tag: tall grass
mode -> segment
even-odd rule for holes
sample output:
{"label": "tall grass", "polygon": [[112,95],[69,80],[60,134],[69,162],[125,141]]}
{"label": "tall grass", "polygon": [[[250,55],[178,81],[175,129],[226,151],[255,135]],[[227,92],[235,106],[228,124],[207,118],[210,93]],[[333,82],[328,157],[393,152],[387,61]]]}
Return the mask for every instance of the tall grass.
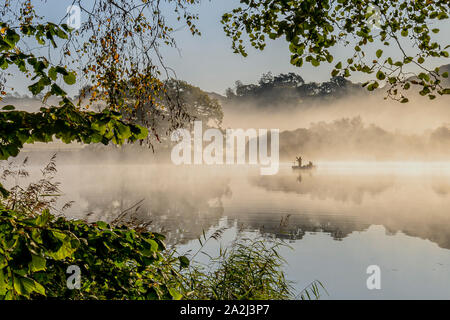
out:
{"label": "tall grass", "polygon": [[207,264],[196,261],[197,254],[202,251],[207,241],[213,239],[217,241],[223,231],[219,229],[208,240],[203,234],[202,246],[191,259],[191,264],[184,274],[184,285],[189,291],[185,294],[189,299],[212,300],[276,300],[305,299],[319,299],[322,292],[327,292],[320,281],[315,280],[299,293],[295,291],[293,282],[287,279],[283,269],[286,264],[285,260],[279,253],[280,249],[289,246],[281,240],[269,238],[260,236],[256,238],[247,238],[239,235],[225,250],[220,247],[218,257],[209,256]]}

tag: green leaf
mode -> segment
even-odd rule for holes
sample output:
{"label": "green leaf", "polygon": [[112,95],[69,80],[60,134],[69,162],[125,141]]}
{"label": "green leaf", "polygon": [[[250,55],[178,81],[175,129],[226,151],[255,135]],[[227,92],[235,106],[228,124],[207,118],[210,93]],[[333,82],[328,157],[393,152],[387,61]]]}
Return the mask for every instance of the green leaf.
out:
{"label": "green leaf", "polygon": [[385,75],[382,71],[378,71],[376,75],[377,79],[382,80],[384,80],[386,76]]}
{"label": "green leaf", "polygon": [[376,51],[376,55],[378,59],[379,58],[382,56],[383,52],[384,51],[380,49]]}
{"label": "green leaf", "polygon": [[56,81],[57,77],[57,72],[55,67],[51,67],[48,72],[48,76],[54,81]]}
{"label": "green leaf", "polygon": [[2,56],[0,58],[0,67],[3,71],[4,70],[9,66],[9,64],[6,59]]}
{"label": "green leaf", "polygon": [[430,80],[430,78],[428,74],[424,73],[420,73],[418,76],[418,78],[427,82],[431,81]]}
{"label": "green leaf", "polygon": [[374,91],[377,87],[378,89],[379,83],[375,81],[375,82],[372,83],[368,85],[367,89],[370,91]]}
{"label": "green leaf", "polygon": [[35,281],[34,286],[35,284],[34,291],[37,293],[45,296],[46,294],[45,288],[42,285]]}
{"label": "green leaf", "polygon": [[148,135],[148,129],[144,127],[140,126],[136,126],[140,129],[140,133],[136,135],[136,139],[140,140],[141,139],[145,139]]}
{"label": "green leaf", "polygon": [[64,39],[68,39],[68,36],[62,29],[58,28],[56,32],[56,34],[59,38]]}
{"label": "green leaf", "polygon": [[71,85],[73,85],[76,81],[76,77],[74,72],[69,72],[68,74],[63,76],[63,78],[66,84]]}
{"label": "green leaf", "polygon": [[49,92],[53,95],[61,96],[65,96],[66,94],[66,92],[60,88],[57,84],[53,83],[51,86],[51,91]]}
{"label": "green leaf", "polygon": [[4,41],[8,44],[9,44],[11,48],[14,48],[16,44],[20,39],[20,36],[13,30],[8,28],[6,36],[4,37]]}
{"label": "green leaf", "polygon": [[147,242],[151,245],[151,249],[153,252],[157,252],[158,251],[158,247],[159,247],[157,242],[151,239],[148,239]]}
{"label": "green leaf", "polygon": [[45,258],[32,254],[32,260],[29,264],[30,270],[33,272],[37,272],[42,271],[46,269],[46,262]]}
{"label": "green leaf", "polygon": [[15,110],[15,107],[12,105],[7,105],[3,107],[2,106],[2,110],[8,111]]}
{"label": "green leaf", "polygon": [[77,248],[76,247],[72,247],[72,243],[69,236],[63,232],[62,232],[54,230],[50,233],[62,243],[58,250],[52,252],[48,252],[48,255],[54,259],[58,260],[62,260],[66,258],[71,257],[74,252],[75,252]]}
{"label": "green leaf", "polygon": [[174,288],[168,288],[168,290],[174,301],[175,300],[180,300],[182,297],[181,293],[180,293]]}
{"label": "green leaf", "polygon": [[33,280],[26,278],[13,275],[13,286],[16,293],[21,296],[29,297],[29,294],[33,291],[34,287],[34,285]]}
{"label": "green leaf", "polygon": [[105,222],[101,221],[97,221],[99,222],[96,222],[96,226],[97,225],[99,229],[104,230],[109,229],[109,225]]}
{"label": "green leaf", "polygon": [[0,296],[2,296],[6,294],[8,287],[8,282],[4,274],[5,270],[0,269]]}
{"label": "green leaf", "polygon": [[320,61],[316,60],[318,59],[313,58],[311,59],[311,63],[314,67],[318,67],[320,65]]}
{"label": "green leaf", "polygon": [[28,298],[29,297],[31,293],[35,292],[40,294],[45,295],[45,290],[43,286],[32,279],[24,277],[20,277],[13,275],[14,285],[14,289],[16,293],[20,295]]}
{"label": "green leaf", "polygon": [[185,268],[189,267],[190,262],[188,258],[185,256],[179,256],[178,259],[179,259],[181,268]]}
{"label": "green leaf", "polygon": [[331,55],[328,55],[326,56],[327,62],[332,63],[334,59],[335,58]]}
{"label": "green leaf", "polygon": [[49,223],[51,221],[52,217],[48,209],[46,209],[42,211],[42,213],[35,218],[35,224],[39,227],[43,227]]}
{"label": "green leaf", "polygon": [[6,258],[5,257],[5,256],[0,253],[0,269],[5,268],[3,267],[7,266],[8,263]]}
{"label": "green leaf", "polygon": [[69,74],[65,68],[60,66],[56,66],[55,68],[56,72],[57,72],[63,75],[64,76]]}

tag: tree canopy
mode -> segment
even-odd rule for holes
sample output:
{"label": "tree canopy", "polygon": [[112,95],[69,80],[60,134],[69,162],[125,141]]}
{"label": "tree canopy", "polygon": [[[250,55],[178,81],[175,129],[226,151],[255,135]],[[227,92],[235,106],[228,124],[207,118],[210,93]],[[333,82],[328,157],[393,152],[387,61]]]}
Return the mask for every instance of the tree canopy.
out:
{"label": "tree canopy", "polygon": [[[240,6],[223,15],[222,20],[226,34],[231,38],[233,51],[247,57],[243,36],[247,35],[252,47],[262,50],[266,47],[266,38],[274,39],[285,38],[288,43],[291,54],[291,64],[301,67],[305,61],[317,67],[324,63],[335,64],[332,76],[350,77],[353,73],[363,73],[371,75],[371,80],[363,84],[371,91],[379,87],[382,82],[388,85],[388,96],[404,103],[409,101],[405,93],[412,85],[419,87],[421,95],[434,99],[437,95],[450,94],[450,89],[442,86],[442,78],[448,78],[448,72],[440,72],[439,68],[429,69],[426,64],[433,58],[450,58],[447,50],[450,46],[435,39],[434,35],[440,32],[439,28],[433,26],[434,22],[449,19],[449,0],[419,0],[415,1],[405,0],[400,1],[394,0],[306,0],[300,1],[278,0],[240,0]],[[351,47],[354,53],[346,57],[336,58],[333,49]],[[399,54],[400,58],[391,57],[384,53],[385,47],[395,47]],[[407,69],[413,64],[420,72],[412,72]],[[371,46],[376,44],[378,48],[375,52],[371,52]]]}
{"label": "tree canopy", "polygon": [[[59,22],[47,22],[36,13],[35,5],[39,0],[5,0],[4,6],[0,9],[2,16],[0,23],[0,66],[3,71],[0,77],[0,100],[6,95],[7,80],[15,66],[31,81],[28,89],[33,96],[43,95],[43,108],[50,97],[58,97],[60,110],[51,106],[44,108],[39,113],[17,112],[12,105],[4,106],[2,114],[1,160],[16,155],[23,144],[38,141],[49,142],[55,136],[67,143],[74,140],[85,142],[120,143],[148,138],[146,128],[122,120],[123,111],[145,105],[161,119],[168,115],[156,113],[167,92],[162,79],[164,72],[168,78],[170,70],[164,65],[160,50],[161,46],[176,46],[172,33],[173,28],[167,24],[160,8],[161,1],[132,0],[102,0],[94,2],[75,0],[72,5],[78,5],[88,18],[78,30],[73,30],[64,22],[67,16]],[[194,35],[199,33],[193,23],[197,16],[188,13],[187,8],[199,1],[196,0],[165,0],[173,8],[179,19],[183,19]],[[90,93],[89,104],[81,106],[81,98],[77,103],[68,97],[63,85],[82,85],[83,81],[89,85]],[[176,99],[167,99],[164,106],[175,127],[181,124],[175,120],[186,116]],[[101,115],[85,111],[90,105],[102,102],[104,110]],[[79,132],[85,132],[87,136],[81,136]],[[87,138],[90,134],[96,138]]]}
{"label": "tree canopy", "polygon": [[[160,1],[99,0],[94,3],[80,0],[73,1],[88,17],[88,21],[75,31],[62,21],[58,23],[46,21],[36,13],[35,4],[39,0],[6,0],[1,8],[0,33],[0,82],[0,101],[7,93],[7,78],[13,75],[12,70],[16,67],[30,82],[28,89],[33,96],[43,94],[42,107],[39,112],[16,111],[13,105],[4,106],[0,115],[0,160],[16,156],[25,143],[48,142],[56,138],[66,143],[74,141],[89,143],[101,142],[106,145],[110,142],[121,144],[126,141],[134,141],[147,138],[148,134],[147,128],[125,121],[119,111],[145,104],[158,108],[157,99],[165,94],[164,83],[160,80],[161,70],[168,70],[161,62],[159,66],[154,60],[162,62],[159,50],[161,45],[175,46],[175,42],[171,35],[172,28],[166,24],[160,9]],[[70,85],[81,82],[81,77],[92,85],[90,104],[101,99],[106,107],[102,112],[89,112],[71,100],[61,84]],[[194,0],[166,0],[174,9],[180,19],[184,19],[193,34],[199,33],[192,22],[196,17],[187,11],[187,7],[198,2]],[[48,106],[46,103],[51,96],[59,98],[59,106]],[[177,109],[177,101],[166,106],[169,110]],[[182,116],[181,112],[169,112],[170,117]],[[1,194],[6,195],[7,191],[0,185]]]}

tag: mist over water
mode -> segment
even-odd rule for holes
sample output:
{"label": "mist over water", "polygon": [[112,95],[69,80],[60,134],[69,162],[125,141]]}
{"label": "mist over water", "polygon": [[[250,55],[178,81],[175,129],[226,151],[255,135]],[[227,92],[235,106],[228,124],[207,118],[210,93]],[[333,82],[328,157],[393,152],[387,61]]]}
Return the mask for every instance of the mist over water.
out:
{"label": "mist over water", "polygon": [[280,158],[285,161],[292,161],[299,153],[316,161],[325,160],[330,161],[351,160],[376,161],[450,161],[450,99],[444,96],[434,101],[418,96],[412,96],[410,103],[402,104],[395,101],[383,99],[383,92],[375,95],[356,94],[328,101],[323,99],[304,103],[298,106],[281,105],[263,109],[250,101],[244,108],[230,104],[225,104],[224,127],[260,128],[279,128],[281,132],[280,137]]}
{"label": "mist over water", "polygon": [[[28,146],[18,159],[30,156],[30,180],[38,179],[41,166],[57,151],[57,178],[64,194],[59,200],[60,207],[68,201],[75,201],[65,215],[79,219],[112,221],[122,214],[128,219],[151,223],[150,230],[165,233],[169,245],[177,247],[180,252],[198,249],[198,239],[204,231],[210,234],[222,226],[228,228],[220,242],[209,243],[205,250],[213,256],[239,233],[279,238],[289,243],[292,249],[283,249],[282,253],[288,263],[285,269],[289,279],[296,281],[294,286],[300,291],[316,278],[323,283],[330,295],[323,298],[394,299],[421,298],[450,299],[450,293],[450,101],[446,96],[431,102],[416,96],[408,105],[383,100],[380,95],[355,95],[330,101],[321,100],[297,107],[284,105],[263,109],[249,102],[244,109],[224,104],[223,128],[280,128],[280,158],[283,162],[278,173],[272,176],[260,176],[259,166],[236,165],[228,166],[187,165],[175,166],[170,162],[170,147],[157,144],[155,155],[147,148],[134,146],[112,147],[52,144]],[[382,290],[368,290],[366,286],[366,267],[374,264],[380,266],[382,273]],[[290,168],[298,155],[318,165],[316,170],[298,172]]]}
{"label": "mist over water", "polygon": [[[177,246],[181,252],[196,249],[203,231],[210,233],[220,227],[228,228],[223,239],[209,244],[206,249],[212,255],[217,254],[219,245],[225,245],[239,233],[256,234],[283,239],[294,248],[281,251],[288,261],[286,270],[290,279],[297,281],[295,285],[299,290],[315,279],[321,279],[330,295],[325,298],[449,298],[450,264],[450,164],[442,162],[429,163],[367,162],[320,162],[317,170],[299,173],[292,170],[289,163],[282,164],[279,173],[273,176],[261,176],[257,166],[198,166],[103,164],[69,165],[57,162],[58,173],[55,179],[61,182],[64,195],[59,201],[61,205],[73,199],[74,205],[64,214],[73,218],[111,221],[126,210],[129,217],[151,223],[150,229],[166,233],[168,244]],[[382,291],[368,291],[365,285],[367,265],[378,264],[382,270]],[[30,179],[38,177],[38,166],[32,162],[29,169],[34,173]]]}
{"label": "mist over water", "polygon": [[256,102],[246,101],[244,106],[230,102],[223,103],[225,127],[254,128],[278,128],[282,130],[292,130],[309,127],[311,123],[330,122],[344,118],[361,117],[364,123],[380,127],[388,131],[406,134],[421,134],[425,131],[434,129],[450,123],[450,98],[443,96],[431,101],[425,97],[410,92],[410,102],[404,104],[388,99],[384,99],[386,93],[382,90],[378,94],[370,95],[366,93],[357,93],[331,99],[322,99],[299,101],[300,104],[287,104],[283,103],[272,105],[268,108],[263,108]]}

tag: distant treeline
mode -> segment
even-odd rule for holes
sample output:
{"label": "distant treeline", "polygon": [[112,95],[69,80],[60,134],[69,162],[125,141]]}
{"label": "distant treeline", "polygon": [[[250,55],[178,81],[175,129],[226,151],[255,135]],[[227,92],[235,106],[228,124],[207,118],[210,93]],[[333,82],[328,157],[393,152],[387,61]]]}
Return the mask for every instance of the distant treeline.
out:
{"label": "distant treeline", "polygon": [[[222,102],[229,105],[239,105],[239,107],[244,107],[250,103],[255,106],[261,109],[270,109],[276,107],[294,107],[300,104],[310,102],[313,100],[331,100],[357,94],[360,95],[366,95],[370,93],[363,87],[361,83],[354,83],[347,79],[341,76],[332,77],[329,81],[320,83],[312,82],[306,83],[300,75],[292,72],[285,74],[274,75],[270,72],[263,74],[257,84],[245,84],[239,80],[235,82],[235,87],[226,89],[226,98]],[[450,65],[445,65],[440,67],[440,73],[450,72]],[[443,78],[442,81],[444,85],[450,85],[450,80]],[[385,93],[383,87],[375,91]]]}
{"label": "distant treeline", "polygon": [[238,104],[251,102],[256,104],[261,107],[269,108],[276,105],[283,104],[292,106],[311,99],[317,98],[340,97],[358,92],[365,93],[365,89],[360,84],[356,84],[340,76],[331,78],[330,81],[320,83],[312,82],[306,83],[302,77],[295,73],[280,74],[275,76],[270,72],[262,75],[257,84],[243,84],[240,80],[236,81],[234,88],[228,88],[226,91],[226,103],[233,103]]}
{"label": "distant treeline", "polygon": [[360,117],[338,119],[332,122],[321,122],[311,124],[309,128],[301,128],[289,131],[280,132],[280,157],[283,161],[292,160],[299,154],[305,155],[305,159],[338,160],[355,160],[384,161],[407,160],[415,161],[434,160],[450,160],[450,125],[444,125],[420,134],[407,134],[389,131],[373,124],[366,125]]}

